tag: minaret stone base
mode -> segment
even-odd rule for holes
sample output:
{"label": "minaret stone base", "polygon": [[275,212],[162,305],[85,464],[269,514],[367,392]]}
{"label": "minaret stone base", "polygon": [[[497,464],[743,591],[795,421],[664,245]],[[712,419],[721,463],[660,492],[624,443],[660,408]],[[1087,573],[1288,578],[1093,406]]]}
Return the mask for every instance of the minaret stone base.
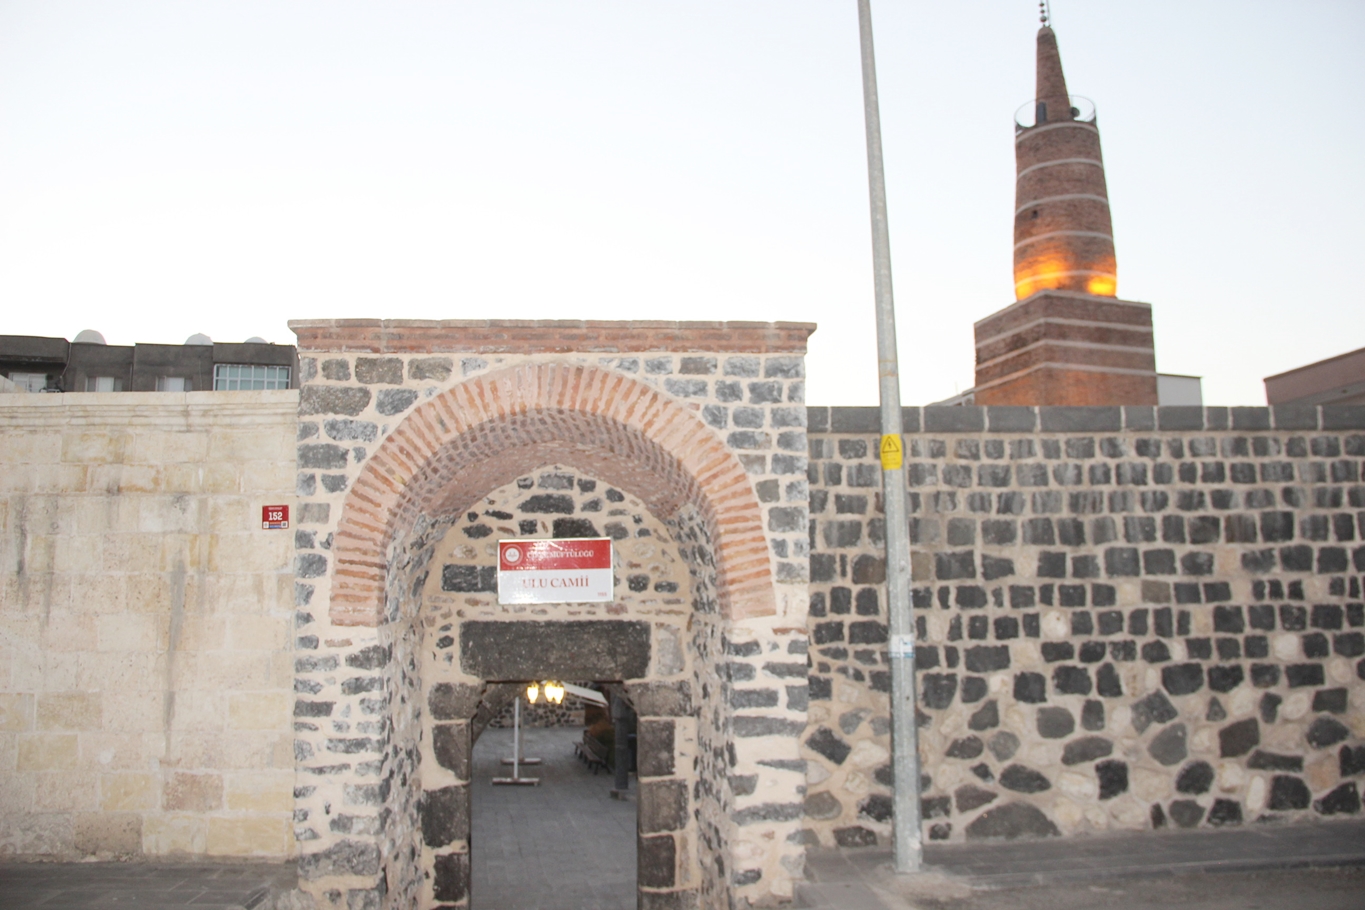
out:
{"label": "minaret stone base", "polygon": [[1034,294],[975,323],[976,364],[975,403],[979,405],[1157,405],[1157,388],[1151,308],[1149,304],[1062,290],[1046,290]]}

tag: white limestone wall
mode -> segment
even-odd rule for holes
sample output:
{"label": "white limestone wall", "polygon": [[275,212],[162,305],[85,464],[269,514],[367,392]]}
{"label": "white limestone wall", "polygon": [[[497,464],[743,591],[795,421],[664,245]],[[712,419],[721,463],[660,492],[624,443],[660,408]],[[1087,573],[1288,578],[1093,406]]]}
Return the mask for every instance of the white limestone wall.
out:
{"label": "white limestone wall", "polygon": [[284,858],[294,855],[292,709],[293,530],[261,530],[261,505],[294,502],[297,391],[0,395],[0,855],[56,858],[194,855]]}

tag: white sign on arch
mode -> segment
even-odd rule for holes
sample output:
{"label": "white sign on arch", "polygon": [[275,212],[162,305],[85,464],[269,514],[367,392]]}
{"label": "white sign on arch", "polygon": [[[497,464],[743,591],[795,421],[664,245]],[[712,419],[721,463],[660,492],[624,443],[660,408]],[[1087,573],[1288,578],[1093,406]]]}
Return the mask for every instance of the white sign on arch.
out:
{"label": "white sign on arch", "polygon": [[613,598],[613,566],[612,541],[608,538],[575,538],[571,539],[499,540],[498,599],[500,604],[612,602]]}

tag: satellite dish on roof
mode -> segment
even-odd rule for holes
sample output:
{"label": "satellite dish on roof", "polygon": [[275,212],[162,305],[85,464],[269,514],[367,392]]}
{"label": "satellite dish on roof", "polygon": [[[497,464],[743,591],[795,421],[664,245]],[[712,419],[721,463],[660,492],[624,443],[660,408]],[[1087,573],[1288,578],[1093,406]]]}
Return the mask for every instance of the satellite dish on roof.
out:
{"label": "satellite dish on roof", "polygon": [[208,335],[202,333],[195,333],[188,337],[184,343],[186,345],[210,346],[214,343]]}
{"label": "satellite dish on roof", "polygon": [[103,335],[98,331],[91,329],[86,329],[79,332],[74,339],[74,343],[80,343],[106,345],[106,341]]}
{"label": "satellite dish on roof", "polygon": [[259,336],[251,336],[243,343],[260,344],[267,344],[268,342],[263,338]]}

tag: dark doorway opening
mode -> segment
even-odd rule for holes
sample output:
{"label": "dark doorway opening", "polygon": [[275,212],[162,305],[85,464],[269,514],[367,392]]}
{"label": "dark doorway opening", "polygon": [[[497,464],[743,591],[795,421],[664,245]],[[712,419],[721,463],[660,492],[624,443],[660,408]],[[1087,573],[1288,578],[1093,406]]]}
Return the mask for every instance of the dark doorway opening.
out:
{"label": "dark doorway opening", "polygon": [[633,774],[628,789],[620,793],[614,771],[583,759],[584,735],[589,727],[601,738],[603,712],[587,705],[586,716],[567,724],[543,713],[524,711],[520,755],[541,760],[520,770],[523,777],[539,778],[538,786],[494,785],[493,780],[510,774],[506,759],[513,754],[513,728],[489,725],[479,736],[472,749],[471,815],[472,907],[478,910],[578,910],[589,907],[604,910],[633,910],[637,905],[637,810]]}

